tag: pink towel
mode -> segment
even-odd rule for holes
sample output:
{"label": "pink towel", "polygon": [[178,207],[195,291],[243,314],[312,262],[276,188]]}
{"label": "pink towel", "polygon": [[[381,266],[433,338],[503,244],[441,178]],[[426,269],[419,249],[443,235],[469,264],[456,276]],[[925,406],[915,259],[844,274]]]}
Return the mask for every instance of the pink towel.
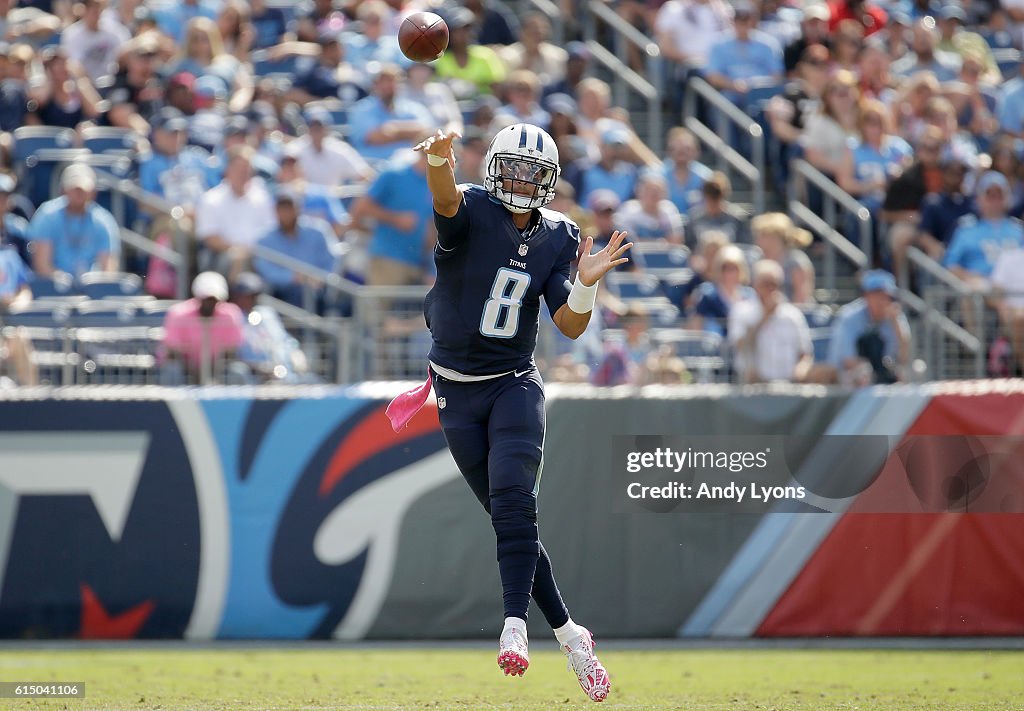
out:
{"label": "pink towel", "polygon": [[411,420],[426,402],[429,397],[432,387],[431,379],[428,373],[428,379],[421,385],[411,390],[401,393],[392,400],[386,409],[386,414],[391,422],[394,431],[398,432],[409,424]]}

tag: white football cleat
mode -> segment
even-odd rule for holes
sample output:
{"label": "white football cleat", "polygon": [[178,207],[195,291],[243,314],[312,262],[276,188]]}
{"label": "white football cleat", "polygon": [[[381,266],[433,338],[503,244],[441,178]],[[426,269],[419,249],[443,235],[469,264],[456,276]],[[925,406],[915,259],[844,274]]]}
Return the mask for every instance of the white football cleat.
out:
{"label": "white football cleat", "polygon": [[503,671],[505,675],[522,676],[529,666],[528,642],[524,633],[515,628],[510,628],[503,633],[499,642],[499,651],[497,659],[497,664]]}
{"label": "white football cleat", "polygon": [[611,687],[607,672],[594,653],[594,643],[592,634],[585,628],[581,627],[583,634],[577,637],[561,648],[568,658],[569,669],[576,673],[580,686],[590,699],[596,702],[600,702],[606,699]]}

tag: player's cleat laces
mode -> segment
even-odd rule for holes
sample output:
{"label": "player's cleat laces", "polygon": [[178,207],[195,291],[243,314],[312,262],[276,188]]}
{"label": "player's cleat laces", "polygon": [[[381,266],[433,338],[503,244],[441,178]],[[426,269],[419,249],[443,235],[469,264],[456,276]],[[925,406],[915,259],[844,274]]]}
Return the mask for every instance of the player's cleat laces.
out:
{"label": "player's cleat laces", "polygon": [[582,689],[590,699],[596,702],[600,702],[606,699],[610,690],[610,682],[607,672],[592,650],[594,646],[593,637],[589,630],[582,628],[584,633],[561,648],[567,657],[569,670],[574,671]]}
{"label": "player's cleat laces", "polygon": [[499,652],[497,660],[497,664],[503,671],[505,675],[523,676],[529,665],[528,643],[525,635],[519,629],[511,628],[503,633],[499,642]]}

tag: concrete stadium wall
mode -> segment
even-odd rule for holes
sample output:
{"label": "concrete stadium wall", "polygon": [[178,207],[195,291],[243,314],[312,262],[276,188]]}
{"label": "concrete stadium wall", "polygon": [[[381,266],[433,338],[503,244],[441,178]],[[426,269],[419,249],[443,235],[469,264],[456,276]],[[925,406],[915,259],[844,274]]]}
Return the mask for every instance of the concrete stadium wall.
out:
{"label": "concrete stadium wall", "polygon": [[[426,409],[400,434],[393,434],[382,411],[396,386],[288,391],[119,389],[5,393],[0,398],[0,634],[9,638],[489,638],[501,627],[500,588],[489,521],[464,484],[445,447],[434,409]],[[892,474],[900,458],[955,458],[955,451],[928,446],[906,453],[919,436],[974,435],[969,448],[996,435],[1021,434],[1024,388],[1018,383],[874,389],[853,394],[816,389],[746,390],[712,387],[643,392],[550,387],[546,452],[540,499],[541,533],[573,617],[610,637],[1024,634],[1024,485],[1014,436],[1000,440],[1013,452],[986,475],[1004,482],[996,508],[980,508],[984,495],[944,490],[938,506],[884,508],[921,491],[916,482]],[[673,437],[759,438],[799,434],[812,444],[786,455],[794,478],[813,487],[889,481],[884,496],[860,487],[837,508],[683,513],[664,503],[631,509],[614,459],[615,443],[649,447]],[[817,447],[824,435],[882,435],[880,453],[858,439],[855,450]],[[530,625],[544,635],[542,616],[535,610]]]}

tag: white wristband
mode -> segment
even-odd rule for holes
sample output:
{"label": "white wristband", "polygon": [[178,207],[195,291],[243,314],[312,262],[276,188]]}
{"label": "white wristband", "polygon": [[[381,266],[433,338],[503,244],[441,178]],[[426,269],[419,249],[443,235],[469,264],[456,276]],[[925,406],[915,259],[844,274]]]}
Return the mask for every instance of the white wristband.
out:
{"label": "white wristband", "polygon": [[440,156],[433,154],[427,154],[427,161],[430,166],[439,167],[448,164],[448,160],[446,157]]}
{"label": "white wristband", "polygon": [[578,276],[571,289],[567,300],[567,304],[572,311],[579,314],[584,314],[592,312],[595,306],[598,287],[598,281],[590,286],[584,285]]}

